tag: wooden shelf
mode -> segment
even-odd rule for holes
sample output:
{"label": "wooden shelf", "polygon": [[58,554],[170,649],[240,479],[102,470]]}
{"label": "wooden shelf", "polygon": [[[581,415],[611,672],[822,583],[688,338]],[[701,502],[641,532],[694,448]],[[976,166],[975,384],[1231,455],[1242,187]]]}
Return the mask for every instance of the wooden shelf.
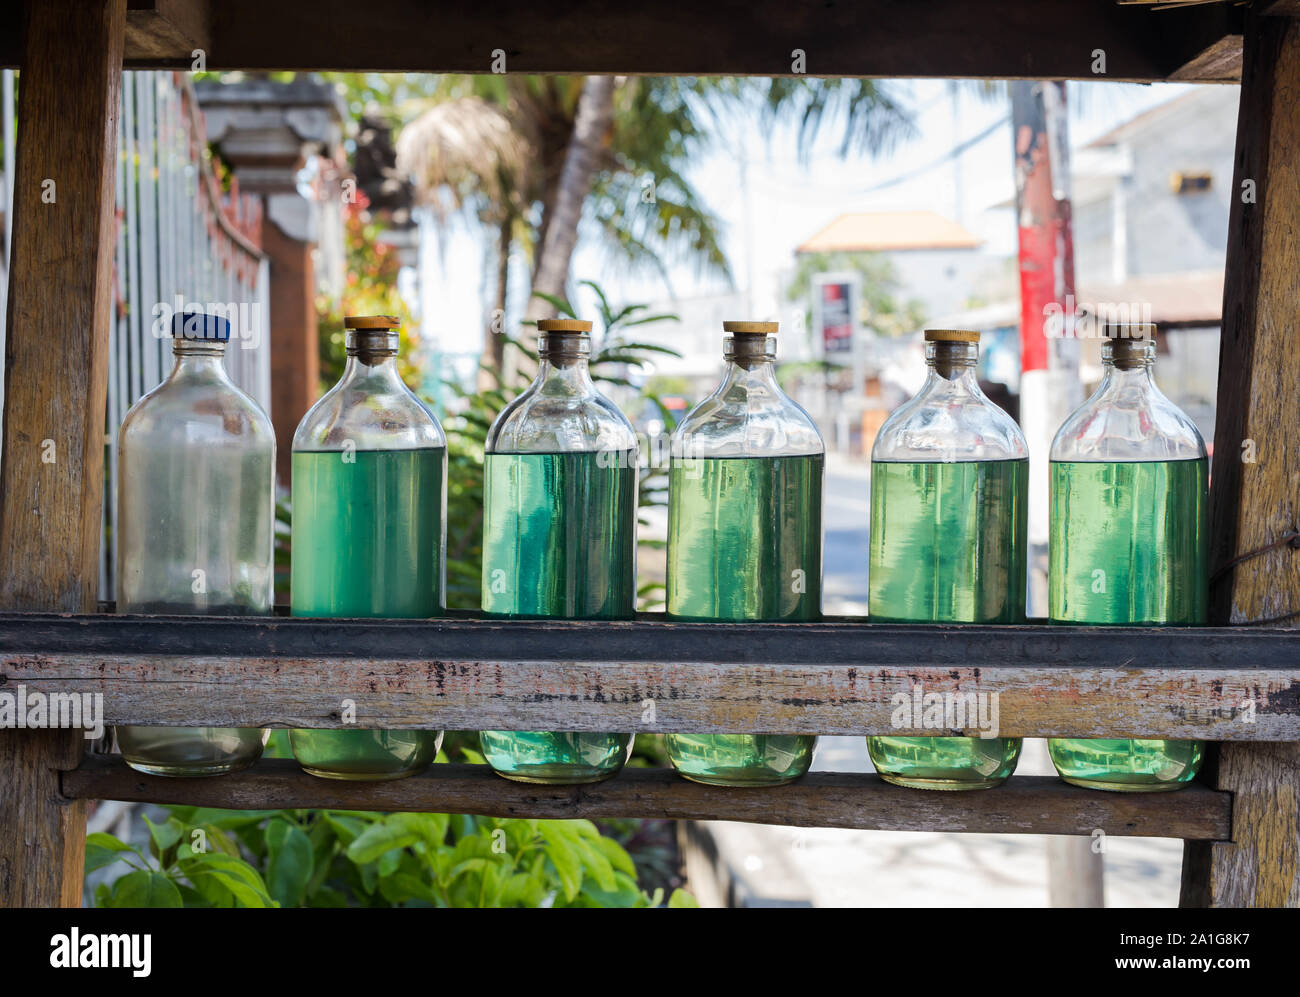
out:
{"label": "wooden shelf", "polygon": [[[895,695],[996,693],[1001,736],[1155,736],[1230,741],[1300,741],[1300,631],[1245,628],[1114,628],[873,625],[846,621],[811,624],[686,624],[644,620],[622,623],[266,619],[0,614],[0,691],[21,685],[30,693],[101,693],[106,724],[343,727],[344,700],[355,703],[355,725],[371,728],[520,729],[851,734],[894,733]],[[979,721],[971,717],[941,734],[979,734]]]}
{"label": "wooden shelf", "polygon": [[1073,787],[1053,777],[1014,777],[996,790],[949,793],[902,789],[868,774],[813,773],[788,786],[759,789],[718,788],[692,783],[664,769],[629,769],[610,781],[586,786],[548,787],[509,782],[482,765],[438,764],[418,775],[396,781],[363,783],[328,780],[307,775],[291,760],[265,759],[241,773],[203,779],[171,779],[134,773],[118,757],[96,756],[61,776],[64,796],[76,799],[107,799],[254,810],[314,808],[357,810],[467,813],[499,817],[716,819],[809,827],[966,832],[1088,835],[1099,829],[1110,835],[1176,837],[1202,841],[1229,837],[1232,795],[1195,784],[1176,792],[1141,794],[1105,793]]}

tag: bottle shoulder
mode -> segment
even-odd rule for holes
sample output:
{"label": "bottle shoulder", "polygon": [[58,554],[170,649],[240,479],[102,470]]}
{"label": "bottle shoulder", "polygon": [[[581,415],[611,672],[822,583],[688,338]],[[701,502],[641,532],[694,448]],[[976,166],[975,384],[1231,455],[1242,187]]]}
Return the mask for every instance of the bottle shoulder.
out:
{"label": "bottle shoulder", "polygon": [[872,461],[913,462],[939,462],[1028,459],[1028,443],[1023,433],[1013,418],[978,389],[959,390],[953,382],[942,382],[927,387],[897,408],[883,423],[873,444],[871,457]]}
{"label": "bottle shoulder", "polygon": [[439,420],[405,384],[376,386],[366,384],[351,384],[341,381],[324,394],[309,410],[299,423],[293,438],[293,451],[339,451],[350,448],[365,451],[446,448],[446,437]]}
{"label": "bottle shoulder", "polygon": [[135,444],[156,445],[176,444],[213,446],[222,445],[246,447],[251,450],[275,450],[275,435],[271,420],[256,401],[230,381],[205,378],[168,378],[135,402],[124,417],[118,432],[119,449]]}
{"label": "bottle shoulder", "polygon": [[546,384],[535,382],[506,406],[494,421],[488,433],[485,450],[489,453],[557,453],[638,450],[638,442],[635,430],[622,411],[610,400],[595,389],[583,391],[548,390]]}
{"label": "bottle shoulder", "polygon": [[1108,390],[1105,383],[1063,422],[1052,443],[1049,459],[1060,462],[1189,460],[1207,457],[1206,445],[1194,422],[1151,382],[1144,386],[1139,384]]}
{"label": "bottle shoulder", "polygon": [[670,443],[672,457],[799,456],[825,454],[825,444],[812,417],[777,386],[774,378],[768,375],[734,376],[727,378],[720,387],[689,411],[673,432]]}

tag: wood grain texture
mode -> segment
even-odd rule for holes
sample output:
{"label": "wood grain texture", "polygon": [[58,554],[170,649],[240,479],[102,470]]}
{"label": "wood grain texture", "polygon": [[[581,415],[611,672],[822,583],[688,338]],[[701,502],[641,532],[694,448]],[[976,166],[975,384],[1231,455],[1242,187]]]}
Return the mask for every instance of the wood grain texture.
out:
{"label": "wood grain texture", "polygon": [[117,758],[91,757],[77,770],[63,773],[62,788],[67,798],[145,801],[237,809],[329,808],[354,810],[468,813],[497,817],[717,819],[808,827],[1003,833],[1091,834],[1098,829],[1109,835],[1167,836],[1200,839],[1222,838],[1229,826],[1230,796],[1199,786],[1175,793],[1107,794],[1074,788],[1053,777],[1014,777],[996,790],[967,793],[927,793],[891,786],[873,774],[813,773],[788,786],[764,789],[719,788],[689,782],[666,769],[629,769],[613,779],[589,786],[549,787],[515,783],[496,776],[487,766],[439,764],[414,777],[382,783],[353,783],[320,779],[303,773],[294,761],[264,759],[245,772],[209,779],[167,779],[135,773]]}
{"label": "wood grain texture", "polygon": [[[934,0],[919,6],[911,0],[862,0],[849,4],[794,4],[784,0],[715,0],[709,3],[626,4],[608,0],[570,0],[560,3],[489,0],[470,5],[407,0],[373,0],[361,6],[344,0],[221,0],[175,0],[140,4],[131,14],[127,67],[162,65],[189,68],[188,38],[202,28],[207,7],[212,8],[208,69],[333,69],[489,73],[494,50],[505,51],[510,72],[789,76],[794,48],[805,51],[810,76],[1039,78],[1095,80],[1094,51],[1106,52],[1106,80],[1166,80],[1224,39],[1240,35],[1240,11],[1222,3],[1161,12],[1098,0]],[[0,35],[0,64],[12,64],[16,47]]]}
{"label": "wood grain texture", "polygon": [[[342,727],[344,700],[353,700],[358,725],[383,728],[528,729],[866,734],[895,732],[896,695],[911,703],[914,693],[996,694],[1002,736],[1159,736],[1229,740],[1300,740],[1300,631],[871,625],[856,623],[732,625],[722,624],[364,620],[11,615],[0,617],[0,691],[102,693],[107,724]],[[977,734],[980,721],[970,717],[942,733]]]}
{"label": "wood grain texture", "polygon": [[[1300,613],[1300,552],[1286,545],[1226,568],[1236,558],[1274,542],[1297,525],[1300,452],[1295,439],[1300,418],[1300,357],[1295,338],[1296,303],[1300,298],[1300,20],[1252,15],[1248,16],[1224,300],[1211,505],[1211,569],[1220,569],[1218,583],[1211,588],[1211,621],[1248,623]],[[1185,850],[1182,901],[1185,905],[1234,906],[1300,906],[1300,756],[1295,745],[1223,745],[1203,778],[1236,798],[1231,843],[1191,845]],[[1254,184],[1254,198],[1242,198],[1243,183]],[[1241,460],[1248,440],[1255,462]]]}
{"label": "wood grain texture", "polygon": [[[117,120],[126,1],[122,0],[53,0],[27,4],[19,103],[12,249],[5,354],[5,403],[0,484],[0,606],[9,609],[91,611],[94,607],[103,479],[107,346],[110,316]],[[75,766],[83,742],[80,731],[4,730],[0,740],[0,906],[80,905],[85,827],[84,807],[69,804],[58,795],[58,769]]]}

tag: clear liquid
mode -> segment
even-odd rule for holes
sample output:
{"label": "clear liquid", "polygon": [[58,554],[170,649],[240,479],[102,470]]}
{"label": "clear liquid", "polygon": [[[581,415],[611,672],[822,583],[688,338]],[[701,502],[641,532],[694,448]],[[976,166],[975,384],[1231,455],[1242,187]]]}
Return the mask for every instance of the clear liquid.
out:
{"label": "clear liquid", "polygon": [[[619,453],[488,454],[485,459],[485,503],[482,598],[484,612],[516,618],[631,619],[635,611],[637,474],[635,452]],[[501,775],[519,781],[554,784],[597,782],[620,772],[631,750],[632,735],[612,733],[482,731],[479,739],[486,761]]]}
{"label": "clear liquid", "polygon": [[[1208,590],[1208,460],[1200,459],[1162,462],[1051,462],[1051,482],[1049,599],[1051,620],[1061,623],[1115,625],[1198,625],[1206,621]],[[1195,776],[1204,754],[1203,742],[1159,739],[1064,739],[1049,739],[1049,752],[1060,775],[1068,782],[1100,789],[1144,791],[1179,788]]]}
{"label": "clear liquid", "polygon": [[[872,621],[880,622],[1018,623],[1025,619],[1028,462],[1022,459],[974,462],[872,462],[869,608]],[[1013,773],[1022,747],[1020,738],[902,737],[892,736],[867,737],[868,751],[879,774],[889,782],[914,788],[949,790],[989,788],[1001,783]]]}
{"label": "clear liquid", "polygon": [[[668,615],[679,620],[804,621],[820,618],[822,567],[822,500],[824,459],[821,454],[787,457],[672,459],[670,470],[667,593]],[[664,743],[673,766],[686,778],[715,785],[738,786],[780,785],[804,775],[811,762],[817,738],[809,735],[667,734]]]}
{"label": "clear liquid", "polygon": [[[442,447],[416,450],[335,452],[297,452],[293,454],[291,603],[293,616],[427,618],[441,614],[444,604],[444,524],[446,451]],[[421,770],[435,758],[443,733],[423,730],[380,731],[362,730],[292,730],[290,738],[295,757],[308,773],[329,778],[371,780],[398,778]],[[364,698],[356,695],[349,676],[341,676],[337,696],[357,700],[359,725],[364,725]]]}
{"label": "clear liquid", "polygon": [[[118,726],[116,730],[117,743],[124,760],[134,769],[148,774],[190,778],[225,774],[246,768],[260,758],[270,730],[251,728]],[[160,602],[130,606],[129,612],[151,614],[195,614],[194,605]],[[202,612],[210,615],[249,616],[248,606],[237,605],[205,606]]]}
{"label": "clear liquid", "polygon": [[[124,613],[195,615],[270,615],[273,604],[273,556],[274,447],[269,422],[226,382],[193,376],[165,384],[133,408],[120,433],[119,472],[117,612]],[[115,735],[123,758],[132,768],[147,774],[180,777],[212,776],[245,769],[259,758],[269,732],[261,728],[118,726]]]}

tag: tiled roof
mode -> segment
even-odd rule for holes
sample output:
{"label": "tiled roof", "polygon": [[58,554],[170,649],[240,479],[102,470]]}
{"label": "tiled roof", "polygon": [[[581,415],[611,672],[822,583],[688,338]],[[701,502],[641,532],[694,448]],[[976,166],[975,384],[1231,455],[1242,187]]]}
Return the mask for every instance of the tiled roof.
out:
{"label": "tiled roof", "polygon": [[973,249],[981,245],[981,240],[958,223],[932,211],[909,211],[856,212],[843,214],[796,249],[796,253],[853,252],[932,249]]}

